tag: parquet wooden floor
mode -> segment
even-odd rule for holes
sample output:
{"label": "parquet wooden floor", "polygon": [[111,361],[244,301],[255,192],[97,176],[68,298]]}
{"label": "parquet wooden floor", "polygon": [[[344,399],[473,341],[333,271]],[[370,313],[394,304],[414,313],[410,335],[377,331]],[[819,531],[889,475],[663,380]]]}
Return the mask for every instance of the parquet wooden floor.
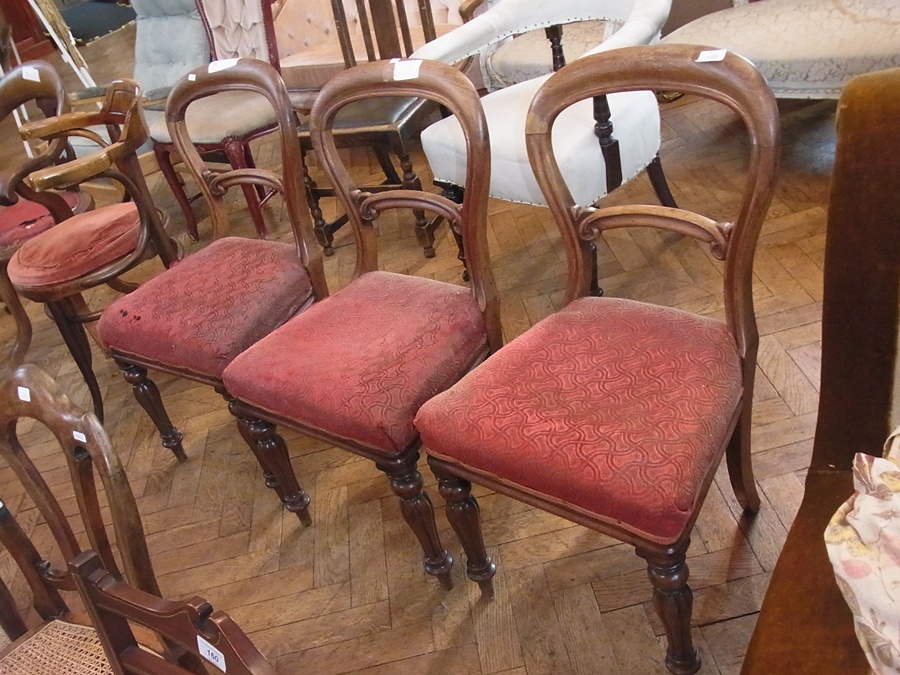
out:
{"label": "parquet wooden floor", "polygon": [[[164,595],[176,598],[200,594],[232,614],[283,673],[452,674],[663,674],[664,640],[642,564],[629,547],[511,500],[478,489],[487,541],[499,564],[496,599],[484,602],[456,564],[454,589],[446,591],[421,571],[420,554],[384,478],[368,461],[289,432],[287,438],[299,480],[312,494],[313,527],[303,528],[263,484],[261,473],[220,399],[210,388],[163,375],[156,378],[175,424],[184,432],[188,462],[179,465],[159,444],[155,432],[113,364],[95,348],[96,367],[107,404],[107,427],[137,496]],[[704,657],[703,674],[737,674],[768,580],[800,501],[816,418],[826,199],[833,147],[834,103],[782,104],[785,145],[777,195],[758,246],[754,288],[761,335],[753,431],[754,466],[764,504],[755,520],[742,520],[723,471],[716,479],[697,524],[689,554],[694,601],[694,637]],[[701,246],[674,235],[621,229],[608,234],[600,247],[601,283],[608,295],[643,299],[719,316],[721,267]],[[726,217],[737,202],[746,141],[733,115],[711,104],[685,99],[663,106],[663,161],[679,203],[715,218]],[[564,270],[558,236],[545,208],[490,202],[490,248],[501,293],[505,337],[510,340],[559,306]],[[451,235],[439,230],[436,259],[423,259],[407,216],[381,220],[382,267],[462,283]],[[56,330],[38,307],[31,305],[36,337],[28,358],[51,372],[80,404],[88,405],[87,392]],[[22,423],[19,433],[44,468],[62,468],[44,429]],[[326,260],[329,280],[336,287],[345,282],[355,256],[349,233],[340,232],[336,255]],[[154,199],[171,215],[173,231],[184,241],[183,220],[159,175],[150,178]],[[608,198],[607,202],[654,201],[647,178],[640,177]],[[12,509],[30,509],[6,467],[0,467],[0,494]],[[424,472],[446,546],[456,554],[461,550],[444,517],[428,468]],[[242,198],[234,195],[234,229],[251,232]],[[377,164],[361,152],[352,157],[358,175],[377,175]],[[277,202],[266,208],[276,236],[285,236]],[[15,146],[8,124],[2,128],[3,148]],[[13,327],[0,317],[0,339],[9,339]],[[261,164],[273,161],[265,142],[257,151]],[[136,278],[158,270],[149,264]],[[62,485],[62,470],[50,473]]]}

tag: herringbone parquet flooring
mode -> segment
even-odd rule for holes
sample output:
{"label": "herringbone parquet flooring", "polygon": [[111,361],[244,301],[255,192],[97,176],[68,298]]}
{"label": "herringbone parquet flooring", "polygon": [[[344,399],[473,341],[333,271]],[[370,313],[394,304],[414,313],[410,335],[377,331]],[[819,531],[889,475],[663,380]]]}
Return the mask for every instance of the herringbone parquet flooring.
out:
{"label": "herringbone parquet flooring", "polygon": [[[642,563],[627,545],[478,488],[487,541],[499,564],[494,601],[484,601],[456,564],[453,589],[447,592],[421,571],[420,553],[383,476],[369,462],[290,432],[286,434],[297,476],[312,495],[313,527],[303,528],[264,485],[260,471],[219,397],[209,388],[162,374],[156,379],[175,424],[184,432],[188,461],[180,465],[158,442],[154,429],[112,363],[95,348],[96,367],[106,399],[108,429],[137,497],[163,593],[173,598],[201,594],[233,615],[283,673],[451,674],[662,674],[665,639],[650,602],[650,589]],[[764,504],[755,520],[741,519],[726,476],[720,472],[697,523],[689,554],[694,601],[694,637],[704,657],[703,674],[737,674],[772,569],[800,501],[816,418],[826,199],[833,146],[834,103],[783,104],[784,154],[777,194],[758,246],[754,286],[761,336],[754,414],[754,466]],[[679,203],[715,218],[726,218],[737,202],[747,142],[734,115],[711,104],[685,99],[663,106],[663,161]],[[608,295],[640,299],[720,315],[721,267],[703,247],[674,235],[623,229],[608,234],[600,247],[601,283]],[[501,297],[505,338],[511,339],[554,310],[562,297],[564,265],[555,228],[544,208],[490,202],[490,246]],[[440,229],[436,259],[424,259],[404,214],[380,222],[381,264],[387,269],[462,283],[451,235]],[[88,405],[86,390],[56,330],[38,307],[31,305],[36,337],[28,358],[52,373],[79,403]],[[46,431],[35,424],[20,424],[21,439],[62,491],[65,472]],[[354,260],[351,236],[341,232],[336,255],[326,260],[329,280],[336,287],[345,282]],[[184,242],[182,218],[159,175],[150,178],[154,199],[171,215],[173,230]],[[6,467],[0,467],[0,495],[13,510],[33,510]],[[647,179],[640,177],[608,198],[608,202],[654,201]],[[250,234],[243,199],[234,195],[234,229]],[[377,164],[360,152],[352,157],[359,176],[377,175]],[[438,521],[446,546],[457,555],[460,549],[439,507]],[[266,209],[276,236],[287,235],[275,201]],[[426,467],[426,483],[438,508],[442,503]],[[0,321],[0,337],[8,339],[12,329],[8,318]],[[264,143],[257,151],[262,164],[273,161]],[[159,269],[149,265],[136,276],[145,277]],[[72,514],[78,509],[71,497],[64,502]]]}

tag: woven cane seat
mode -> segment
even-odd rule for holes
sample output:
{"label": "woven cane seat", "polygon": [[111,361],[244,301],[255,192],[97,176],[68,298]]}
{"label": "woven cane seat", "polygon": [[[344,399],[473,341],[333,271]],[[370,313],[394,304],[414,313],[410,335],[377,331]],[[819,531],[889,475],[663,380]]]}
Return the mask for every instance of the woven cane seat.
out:
{"label": "woven cane seat", "polygon": [[0,675],[59,675],[63,673],[67,675],[112,675],[113,671],[105,654],[98,635],[92,627],[79,625],[57,620],[47,624],[37,632],[26,637],[12,648],[0,661]]}

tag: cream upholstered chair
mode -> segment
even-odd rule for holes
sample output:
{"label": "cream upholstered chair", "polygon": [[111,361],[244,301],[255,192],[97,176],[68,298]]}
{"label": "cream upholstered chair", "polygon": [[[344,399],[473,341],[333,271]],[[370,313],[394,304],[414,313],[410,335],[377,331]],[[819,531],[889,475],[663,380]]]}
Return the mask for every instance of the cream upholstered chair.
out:
{"label": "cream upholstered chair", "polygon": [[776,97],[807,99],[838,98],[844,85],[856,75],[900,66],[900,3],[896,0],[762,0],[726,9],[701,17],[674,31],[662,41],[668,43],[700,44],[730,49],[750,59],[764,76]]}
{"label": "cream upholstered chair", "polygon": [[[646,168],[662,204],[675,207],[657,156],[660,143],[659,111],[654,94],[649,91],[621,92],[597,99],[582,101],[563,112],[554,131],[554,151],[576,203],[591,204]],[[621,28],[587,54],[654,42],[667,18],[672,0],[563,0],[543,4],[532,0],[504,0],[450,34],[416,50],[414,57],[452,62],[474,55],[488,44],[527,30],[575,21],[600,20],[624,21]],[[490,132],[492,173],[489,191],[492,197],[514,202],[547,205],[531,169],[525,146],[525,120],[528,107],[549,74],[488,94],[481,99]],[[458,124],[451,116],[427,128],[420,137],[436,183],[452,193],[463,183],[466,167],[464,146]],[[608,101],[608,111],[604,113],[602,101]]]}

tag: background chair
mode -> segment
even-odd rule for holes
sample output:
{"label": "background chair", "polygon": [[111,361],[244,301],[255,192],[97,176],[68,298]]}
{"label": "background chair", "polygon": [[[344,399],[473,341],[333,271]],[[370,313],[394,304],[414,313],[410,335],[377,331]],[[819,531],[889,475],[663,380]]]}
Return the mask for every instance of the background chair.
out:
{"label": "background chair", "polygon": [[[533,100],[526,125],[529,157],[560,231],[570,265],[565,307],[517,338],[451,388],[423,405],[415,419],[447,505],[447,516],[466,550],[468,575],[489,590],[495,568],[483,545],[477,502],[471,495],[470,480],[631,544],[647,563],[655,605],[668,637],[667,665],[673,673],[695,673],[701,665],[690,636],[692,598],[685,559],[693,525],[724,453],[737,499],[747,514],[760,507],[750,461],[750,419],[758,339],[751,288],[753,256],[759,232],[772,197],[779,150],[778,111],[773,97],[751,63],[730,53],[720,63],[697,63],[702,47],[638,47],[581,58],[549,79]],[[747,128],[751,150],[747,181],[735,220],[726,225],[691,212],[656,206],[625,206],[596,209],[580,207],[567,187],[552,148],[551,127],[562,122],[561,112],[578,100],[615,91],[658,88],[689,92],[723,103],[737,112]],[[724,261],[724,321],[669,308],[620,299],[588,298],[592,254],[588,242],[606,229],[647,226],[678,232],[710,244],[713,255]]]}
{"label": "background chair", "polygon": [[[123,186],[129,201],[110,205],[77,215],[25,242],[9,261],[8,274],[17,292],[30,300],[46,304],[89,388],[95,413],[102,419],[103,403],[98,383],[92,368],[92,354],[84,324],[98,319],[99,313],[89,310],[82,293],[103,283],[122,291],[131,290],[132,286],[122,283],[118,277],[140,263],[158,255],[167,267],[177,259],[176,246],[165,231],[165,216],[153,206],[136,154],[147,139],[147,130],[141,117],[139,88],[132,80],[121,80],[111,83],[101,110],[73,112],[46,120],[31,122],[21,128],[22,136],[29,139],[53,141],[74,136],[88,137],[100,146],[94,153],[31,173],[24,181],[35,192],[69,188],[95,178],[107,178]],[[94,126],[105,126],[113,139],[109,144],[89,128]]]}
{"label": "background chair", "polygon": [[[146,118],[156,160],[184,215],[188,234],[194,241],[199,238],[196,218],[173,161],[174,146],[165,119],[165,98],[172,85],[189,71],[209,62],[211,58],[231,58],[217,51],[209,41],[195,0],[135,0],[131,3],[137,14],[136,27],[134,76],[147,93],[147,99],[158,102],[146,110]],[[201,152],[222,152],[233,169],[255,167],[249,142],[274,130],[277,122],[267,101],[246,92],[229,92],[199,103],[193,107],[188,121],[193,141]],[[259,237],[263,238],[268,234],[261,203],[266,193],[260,188],[247,184],[242,186],[251,219]]]}
{"label": "background chair", "polygon": [[[220,611],[214,612],[210,604],[197,596],[185,602],[168,601],[141,591],[109,575],[94,552],[88,551],[80,554],[69,563],[69,569],[84,600],[108,659],[124,673],[192,673],[206,675],[210,672],[202,664],[204,659],[220,671],[240,675],[274,675],[275,671],[240,628],[228,615]],[[164,653],[153,651],[138,643],[130,624],[136,624],[179,646],[195,658],[188,664],[180,664]]]}
{"label": "background chair", "polygon": [[[217,236],[227,232],[226,192],[230,187],[262,185],[282,192],[294,241],[288,244],[224,236],[112,304],[102,314],[99,325],[100,339],[120,366],[137,399],[156,424],[164,445],[183,461],[182,434],[172,425],[155,384],[147,377],[147,367],[213,385],[227,400],[231,399],[222,382],[222,371],[235,357],[271,331],[328,293],[320,253],[315,242],[302,184],[302,173],[293,114],[285,87],[274,69],[260,61],[242,59],[229,69],[202,68],[182,79],[170,93],[167,116],[173,143],[199,185],[213,216],[213,231]],[[255,168],[219,173],[208,170],[192,142],[189,123],[190,109],[222,94],[253,95],[267,102],[276,118],[282,161],[282,174]],[[248,440],[263,468],[268,486],[276,490],[284,505],[308,524],[308,496],[298,485],[283,448],[260,448]]]}
{"label": "background chair", "polygon": [[[590,205],[646,168],[661,203],[676,207],[657,155],[660,143],[659,109],[652,91],[618,93],[613,96],[582,101],[566,111],[554,134],[555,153],[577,203]],[[567,0],[551,3],[537,3],[526,0],[504,0],[457,30],[416,50],[414,57],[451,62],[471,56],[485,47],[514,34],[573,21],[596,20],[623,21],[622,27],[588,54],[656,41],[669,12],[671,0],[635,0],[631,2],[608,2],[601,0]],[[488,94],[482,100],[491,135],[492,174],[490,196],[513,202],[547,205],[528,162],[524,139],[525,116],[531,101],[548,76],[543,76]],[[464,151],[456,121],[449,117],[427,128],[420,139],[437,184],[450,196],[457,192],[465,172]],[[552,59],[557,68],[564,64],[561,50]]]}
{"label": "background chair", "polygon": [[[0,377],[0,456],[13,471],[44,522],[35,526],[33,516],[25,514],[27,502],[15,490],[0,507],[0,541],[19,570],[9,585],[0,580],[0,628],[15,641],[0,653],[0,671],[36,673],[36,663],[56,663],[49,672],[110,672],[99,641],[92,627],[71,623],[74,614],[59,592],[76,590],[65,563],[79,554],[85,539],[117,580],[125,576],[132,586],[148,593],[159,594],[135,501],[123,469],[96,417],[75,407],[47,374],[31,364],[14,370],[6,369]],[[57,471],[41,473],[15,435],[18,419],[33,418],[47,426],[63,451],[71,485],[52,480]],[[27,625],[35,613],[22,611],[15,601],[24,587],[31,588],[33,609],[40,621],[40,631]],[[74,492],[83,529],[71,526],[60,503]],[[16,508],[31,533],[30,538],[11,511]],[[36,550],[37,542],[52,543],[56,549]],[[109,511],[101,508],[100,487]],[[102,514],[106,511],[112,530],[108,530]],[[116,562],[115,549],[121,561]]]}
{"label": "background chair", "polygon": [[900,68],[856,77],[845,87],[838,106],[836,153],[829,200],[824,269],[821,378],[817,425],[803,499],[774,570],[744,662],[742,673],[760,675],[778,670],[786,672],[836,674],[866,673],[871,670],[855,636],[852,615],[837,585],[823,539],[824,530],[838,506],[853,493],[852,462],[857,451],[880,455],[883,442],[898,422],[898,327],[900,320],[900,233],[895,215],[900,209],[900,161],[895,150],[900,140]]}
{"label": "background chair", "polygon": [[[10,361],[16,365],[21,363],[30,345],[32,330],[30,321],[9,279],[7,268],[10,259],[24,242],[50,228],[58,221],[66,220],[76,213],[83,213],[93,207],[93,199],[84,191],[69,191],[38,193],[31,190],[23,180],[29,173],[58,162],[65,148],[64,140],[56,140],[31,159],[25,157],[19,165],[0,175],[0,223],[0,296],[16,322],[17,336],[10,355]],[[0,60],[0,66],[5,74],[0,82],[0,119],[5,119],[22,105],[34,101],[48,118],[65,113],[69,108],[65,92],[57,73],[45,62],[34,62],[8,71],[9,62]],[[0,44],[9,38],[3,37],[0,23]]]}
{"label": "background chair", "polygon": [[[424,550],[426,571],[448,584],[453,559],[439,541],[432,506],[417,468],[420,440],[411,422],[420,404],[448,386],[501,345],[497,295],[488,265],[486,239],[487,161],[469,163],[466,198],[461,207],[437,195],[413,189],[372,194],[357,187],[338,155],[334,127],[341,107],[374,96],[428,97],[458,114],[472,157],[485,156],[488,140],[475,89],[461,72],[439,63],[401,61],[365,64],[338,75],[322,89],[311,114],[310,128],[315,150],[348,215],[358,244],[354,278],[346,287],[305,311],[234,359],[222,374],[226,387],[236,400],[233,408],[240,425],[250,428],[259,447],[284,446],[275,425],[284,425],[369,459],[388,476],[404,517]],[[470,253],[471,289],[427,279],[378,271],[374,222],[382,211],[394,208],[418,208],[439,213],[460,228]],[[413,79],[404,79],[405,67],[419,69]]]}
{"label": "background chair", "polygon": [[764,76],[776,97],[807,99],[838,98],[844,85],[855,75],[900,66],[900,5],[894,0],[765,0],[739,5],[700,17],[667,35],[663,42],[708,45],[729,49],[750,59]]}
{"label": "background chair", "polygon": [[[373,0],[359,3],[331,2],[332,17],[325,30],[334,34],[330,39],[286,55],[281,51],[282,38],[297,50],[297,37],[288,38],[298,25],[314,25],[321,20],[321,5],[287,0],[279,15],[278,31],[273,21],[268,0],[255,0],[237,5],[223,0],[198,0],[216,56],[220,58],[248,57],[266,59],[279,70],[290,90],[306,92],[293,100],[300,113],[308,113],[319,88],[335,74],[364,60],[371,61],[409,56],[416,47],[434,38],[438,30],[430,2],[416,5],[395,0]],[[391,189],[422,189],[409,156],[411,143],[437,112],[435,107],[424,101],[413,99],[399,100],[370,99],[349,105],[335,123],[335,137],[340,147],[371,147],[385,176],[384,184],[367,187],[373,191]],[[327,256],[333,254],[333,234],[348,221],[346,214],[329,223],[325,221],[319,203],[320,198],[337,194],[332,187],[319,187],[307,173],[306,178],[317,237]],[[432,257],[436,222],[430,222],[419,212],[415,214],[417,236],[427,257]],[[304,154],[312,150],[308,124],[304,118],[297,129]],[[438,15],[446,21],[461,21],[453,3],[448,3],[448,9]],[[391,153],[399,159],[400,173],[392,163]],[[309,14],[303,22],[297,12]],[[441,29],[445,33],[452,26],[444,25]]]}

